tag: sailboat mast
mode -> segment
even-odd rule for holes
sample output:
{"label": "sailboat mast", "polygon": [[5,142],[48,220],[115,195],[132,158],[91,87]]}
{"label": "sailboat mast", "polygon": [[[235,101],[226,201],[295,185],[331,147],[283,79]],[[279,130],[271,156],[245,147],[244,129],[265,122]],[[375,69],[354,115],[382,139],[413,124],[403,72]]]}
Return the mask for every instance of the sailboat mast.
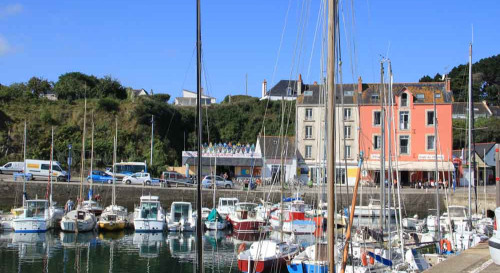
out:
{"label": "sailboat mast", "polygon": [[85,158],[85,145],[86,125],[86,110],[87,102],[85,97],[84,106],[84,116],[83,127],[82,142],[81,159],[81,163],[80,182],[80,188],[78,204],[81,204],[83,195],[83,178],[84,174]]}
{"label": "sailboat mast", "polygon": [[196,0],[196,37],[197,59],[197,107],[198,129],[197,166],[197,200],[196,204],[197,210],[196,238],[197,238],[197,260],[198,264],[197,273],[204,273],[203,258],[202,229],[202,198],[201,187],[202,165],[201,140],[202,142],[202,130],[201,91],[202,93],[201,86],[201,57],[201,15],[200,4],[201,0]]}
{"label": "sailboat mast", "polygon": [[284,206],[283,202],[284,196],[284,118],[285,114],[284,103],[284,99],[282,96],[282,114],[281,112],[282,118],[281,122],[280,143],[281,156],[280,171],[281,190],[280,195],[280,241],[283,242],[283,231],[284,211]]}
{"label": "sailboat mast", "polygon": [[[388,239],[389,259],[391,259],[391,246],[392,248],[391,241],[391,200],[391,188],[393,184],[392,153],[391,145],[392,141],[391,132],[391,122],[393,118],[392,105],[393,98],[392,87],[389,77],[389,85],[387,98],[388,114],[387,129],[388,145],[388,173],[387,196],[388,200],[387,204],[388,214],[388,219],[387,223],[388,231]],[[387,60],[388,66],[388,76],[391,76],[392,69],[390,59]]]}
{"label": "sailboat mast", "polygon": [[113,149],[113,173],[112,198],[112,205],[114,206],[116,203],[116,182],[115,184],[116,176],[115,170],[116,160],[117,142],[117,119],[115,116],[115,131]]}
{"label": "sailboat mast", "polygon": [[25,205],[26,197],[26,154],[27,146],[26,148],[27,142],[27,123],[25,119],[24,128],[24,136],[23,155],[24,159],[23,172],[23,206]]}
{"label": "sailboat mast", "polygon": [[438,159],[437,148],[437,143],[438,133],[437,129],[438,129],[437,125],[436,96],[436,92],[434,89],[433,97],[434,95],[433,101],[434,121],[433,119],[434,125],[434,140],[435,162],[435,177],[436,193],[437,225],[437,240],[439,241],[441,240],[440,221],[440,213],[439,186],[440,188],[439,181]]}
{"label": "sailboat mast", "polygon": [[90,200],[92,200],[93,195],[93,183],[92,174],[93,168],[94,150],[94,121],[93,112],[92,115],[92,125],[91,144],[91,153],[90,172],[89,174],[90,178],[90,190],[89,190],[92,194],[90,194],[89,199]]}
{"label": "sailboat mast", "polygon": [[469,223],[471,220],[471,206],[472,208],[471,199],[471,189],[473,182],[474,176],[473,178],[471,167],[471,149],[473,125],[473,109],[472,86],[472,42],[469,46],[469,66],[468,97],[469,102],[468,117],[469,121],[468,126],[468,170],[469,175],[468,192],[468,211]]}
{"label": "sailboat mast", "polygon": [[336,100],[334,91],[335,87],[335,65],[336,55],[335,48],[337,37],[336,27],[337,23],[337,12],[338,4],[337,0],[328,0],[328,23],[327,68],[327,86],[328,96],[327,109],[328,115],[327,119],[328,123],[327,128],[327,139],[328,143],[327,148],[327,161],[328,195],[328,213],[327,222],[328,252],[328,258],[329,264],[328,269],[330,273],[335,272],[335,231],[335,213],[334,209],[335,199],[335,148],[334,144],[335,132],[335,128],[334,124],[335,120],[335,102]]}
{"label": "sailboat mast", "polygon": [[48,196],[49,200],[49,204],[52,205],[52,193],[53,185],[52,181],[53,163],[53,158],[54,140],[54,129],[52,125],[51,136],[51,146],[50,163],[49,182],[49,191]]}
{"label": "sailboat mast", "polygon": [[381,66],[380,70],[381,76],[381,81],[379,93],[380,105],[381,108],[380,113],[381,138],[381,148],[380,165],[381,163],[380,170],[380,201],[381,205],[380,212],[380,216],[379,220],[380,228],[383,232],[385,224],[385,121],[384,98],[384,93],[383,89],[384,79],[384,72],[383,59],[380,64]]}
{"label": "sailboat mast", "polygon": [[152,167],[153,163],[153,154],[154,138],[154,115],[152,115],[151,118],[151,144],[150,161],[150,168]]}

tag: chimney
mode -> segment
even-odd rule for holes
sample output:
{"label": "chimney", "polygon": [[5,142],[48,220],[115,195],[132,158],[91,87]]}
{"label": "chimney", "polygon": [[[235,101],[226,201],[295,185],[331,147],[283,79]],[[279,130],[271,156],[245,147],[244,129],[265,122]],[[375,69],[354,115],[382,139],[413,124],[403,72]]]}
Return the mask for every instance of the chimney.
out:
{"label": "chimney", "polygon": [[316,86],[318,85],[317,81],[314,81],[313,85]]}
{"label": "chimney", "polygon": [[266,96],[267,92],[267,82],[264,78],[264,80],[262,84],[262,98],[264,98]]}
{"label": "chimney", "polygon": [[299,76],[297,83],[297,96],[301,95],[302,93],[302,78],[300,73]]}
{"label": "chimney", "polygon": [[451,79],[447,76],[449,75],[445,75],[445,89],[447,92],[451,91]]}
{"label": "chimney", "polygon": [[362,80],[361,76],[359,76],[358,81],[358,93],[362,93]]}

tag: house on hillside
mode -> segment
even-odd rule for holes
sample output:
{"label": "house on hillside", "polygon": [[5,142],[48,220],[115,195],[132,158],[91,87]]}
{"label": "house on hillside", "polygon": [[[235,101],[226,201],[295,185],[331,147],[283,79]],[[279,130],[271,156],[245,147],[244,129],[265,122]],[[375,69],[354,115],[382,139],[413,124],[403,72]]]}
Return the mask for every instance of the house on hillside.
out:
{"label": "house on hillside", "polygon": [[[495,113],[492,111],[490,107],[486,102],[487,101],[484,101],[480,102],[475,102],[473,103],[474,107],[474,119],[481,118],[488,118],[494,116],[496,116],[496,108],[494,108]],[[453,113],[452,118],[455,119],[467,119],[468,117],[468,111],[469,107],[467,102],[454,102],[453,105]]]}
{"label": "house on hillside", "polygon": [[[183,90],[182,93],[182,97],[176,97],[174,101],[174,105],[185,106],[196,106],[197,102],[197,93],[192,91],[187,90]],[[216,98],[214,97],[208,96],[203,94],[203,89],[202,91],[202,96],[201,101],[202,105],[208,105],[215,104],[216,102]]]}
{"label": "house on hillside", "polygon": [[144,89],[143,88],[139,89],[129,89],[131,88],[127,89],[127,94],[128,98],[132,98],[131,99],[142,96],[149,96],[149,93]]}
{"label": "house on hillside", "polygon": [[47,100],[56,101],[58,100],[57,95],[54,93],[50,91],[44,94],[40,94],[40,98],[46,98]]}

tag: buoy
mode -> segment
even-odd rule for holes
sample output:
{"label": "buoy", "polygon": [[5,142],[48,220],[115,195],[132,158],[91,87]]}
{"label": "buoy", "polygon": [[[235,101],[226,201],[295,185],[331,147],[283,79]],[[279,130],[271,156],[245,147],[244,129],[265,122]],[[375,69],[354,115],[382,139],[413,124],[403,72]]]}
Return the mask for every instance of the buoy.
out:
{"label": "buoy", "polygon": [[247,244],[244,243],[240,244],[240,245],[238,249],[238,254],[244,251],[245,251],[246,247],[246,245]]}
{"label": "buoy", "polygon": [[446,250],[449,252],[453,251],[452,250],[451,244],[449,240],[445,239],[441,239],[440,242],[440,248],[443,253],[444,251],[444,245],[446,245]]}
{"label": "buoy", "polygon": [[368,264],[367,259],[366,255],[367,256],[365,252],[363,251],[361,254],[361,261],[363,266],[367,266]]}

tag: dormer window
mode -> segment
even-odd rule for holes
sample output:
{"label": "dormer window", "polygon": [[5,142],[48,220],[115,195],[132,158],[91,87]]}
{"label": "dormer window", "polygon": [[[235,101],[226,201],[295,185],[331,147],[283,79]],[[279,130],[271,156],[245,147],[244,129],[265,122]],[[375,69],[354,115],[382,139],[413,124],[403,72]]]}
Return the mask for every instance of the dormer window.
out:
{"label": "dormer window", "polygon": [[292,88],[291,87],[287,87],[286,92],[287,92],[287,96],[292,96]]}
{"label": "dormer window", "polygon": [[408,94],[403,92],[401,96],[401,107],[408,107]]}

